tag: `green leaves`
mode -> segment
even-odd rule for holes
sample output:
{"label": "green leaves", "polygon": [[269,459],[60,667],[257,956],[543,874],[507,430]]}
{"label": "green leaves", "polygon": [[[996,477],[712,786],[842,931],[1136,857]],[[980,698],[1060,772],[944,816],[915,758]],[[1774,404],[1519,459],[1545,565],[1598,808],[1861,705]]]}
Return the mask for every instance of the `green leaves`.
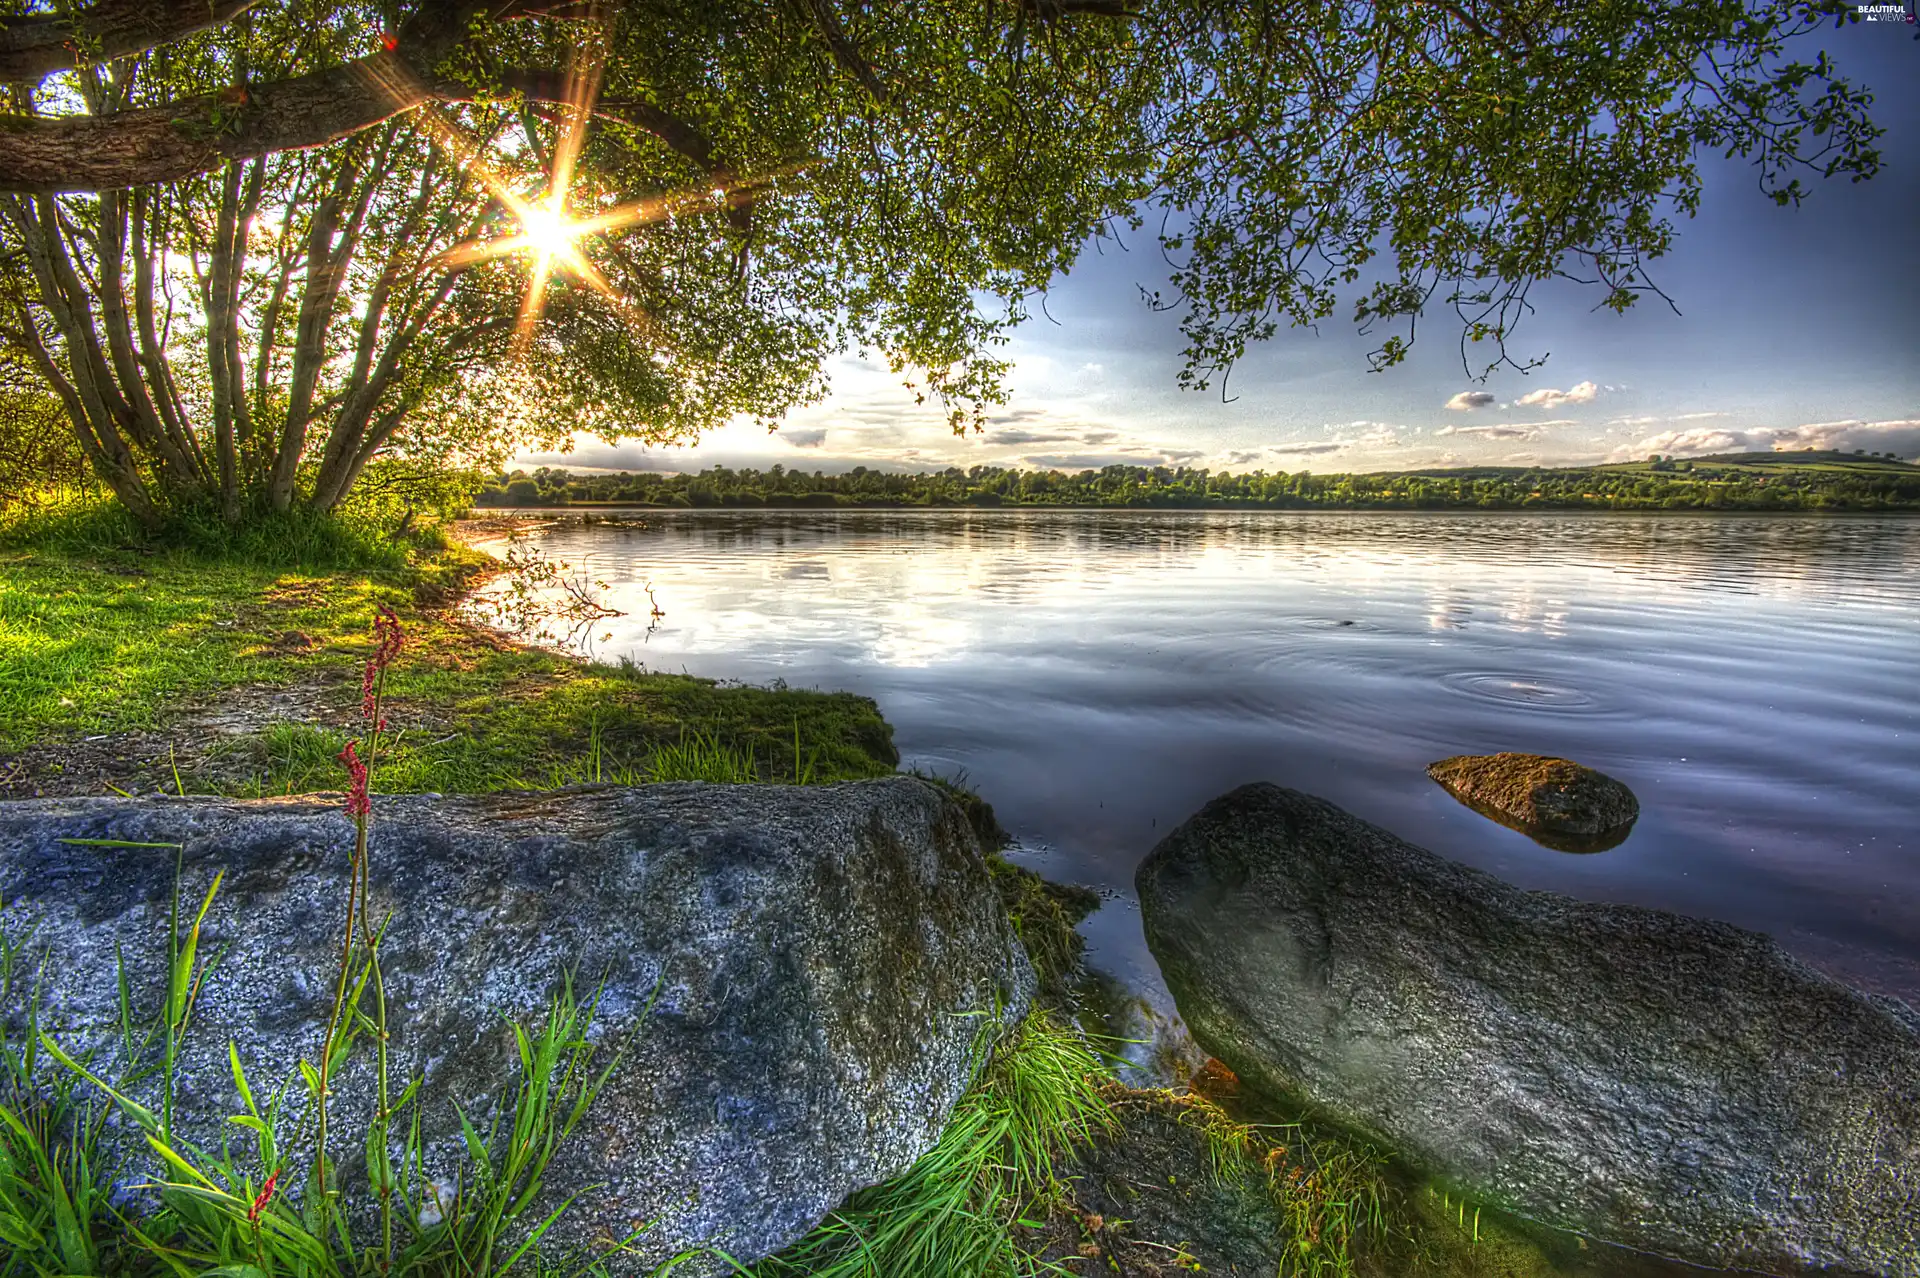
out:
{"label": "green leaves", "polygon": [[194,998],[205,975],[204,968],[196,968],[201,928],[224,876],[223,870],[217,872],[204,897],[185,938],[180,942],[173,957],[169,988],[168,1021],[175,1035],[184,1034]]}
{"label": "green leaves", "polygon": [[[100,439],[124,430],[141,467],[113,481],[133,509],[150,482],[175,504],[211,490],[216,441],[230,515],[248,501],[333,507],[376,455],[497,460],[523,444],[557,448],[579,432],[662,445],[744,418],[768,425],[826,394],[830,360],[870,351],[965,432],[1006,398],[1006,336],[1091,240],[1156,219],[1173,286],[1150,304],[1181,312],[1185,387],[1219,384],[1252,344],[1351,308],[1380,368],[1405,359],[1418,317],[1452,312],[1469,373],[1504,363],[1536,283],[1578,279],[1619,312],[1660,291],[1649,273],[1700,200],[1699,150],[1749,158],[1775,203],[1799,203],[1814,177],[1866,180],[1880,167],[1870,99],[1825,57],[1789,60],[1789,42],[1849,13],[1845,0],[1606,0],[1602,3],[1436,4],[1420,0],[1144,0],[1132,14],[961,0],[829,10],[737,0],[608,3],[590,41],[569,6],[498,22],[478,14],[434,75],[441,100],[334,143],[119,197],[0,197],[0,243],[45,344],[78,359],[69,382],[117,387],[133,418],[89,418]],[[434,8],[309,1],[251,8],[245,18],[74,84],[96,117],[228,91],[202,130],[224,131],[250,112],[232,86],[330,74],[371,52],[373,32],[428,22]],[[496,191],[532,196],[547,186],[563,113],[535,90],[583,67],[593,45],[602,91],[568,199],[576,215],[642,203],[651,213],[580,241],[611,293],[558,276],[530,339],[515,336],[529,271],[524,254],[452,261],[448,250],[510,235]],[[165,352],[108,295],[131,283],[136,312],[204,278],[233,286],[192,335],[202,357]],[[167,368],[166,417],[99,352],[112,346]]]}
{"label": "green leaves", "polygon": [[11,1108],[0,1107],[0,1243],[57,1264],[62,1273],[81,1277],[99,1272],[91,1228],[99,1193],[85,1143],[77,1134],[65,1140],[53,1134],[56,1125],[44,1111],[32,1120]]}
{"label": "green leaves", "polygon": [[161,1118],[147,1107],[135,1101],[112,1086],[88,1068],[68,1055],[51,1036],[43,1034],[40,1039],[41,1046],[57,1061],[75,1074],[91,1083],[114,1102],[125,1115],[132,1120],[150,1137],[160,1134],[162,1130]]}
{"label": "green leaves", "polygon": [[[1560,276],[1600,287],[1604,304],[1621,311],[1658,289],[1646,271],[1672,244],[1671,211],[1698,207],[1697,146],[1710,145],[1755,158],[1764,188],[1778,203],[1796,203],[1806,191],[1796,172],[1867,177],[1878,168],[1866,96],[1845,83],[1824,56],[1811,64],[1782,62],[1784,44],[1844,5],[1745,4],[1743,0],[1618,0],[1605,4],[1469,10],[1416,3],[1318,5],[1311,35],[1288,34],[1266,4],[1192,17],[1182,44],[1191,64],[1168,82],[1166,166],[1154,200],[1174,222],[1162,245],[1173,258],[1189,348],[1184,383],[1199,387],[1223,372],[1279,319],[1301,326],[1325,317],[1334,288],[1361,286],[1354,316],[1362,331],[1387,330],[1373,363],[1384,368],[1404,358],[1417,316],[1445,307],[1461,322],[1463,337],[1495,348],[1477,374],[1503,362],[1533,283]],[[1376,252],[1386,256],[1372,272],[1357,269]]]}

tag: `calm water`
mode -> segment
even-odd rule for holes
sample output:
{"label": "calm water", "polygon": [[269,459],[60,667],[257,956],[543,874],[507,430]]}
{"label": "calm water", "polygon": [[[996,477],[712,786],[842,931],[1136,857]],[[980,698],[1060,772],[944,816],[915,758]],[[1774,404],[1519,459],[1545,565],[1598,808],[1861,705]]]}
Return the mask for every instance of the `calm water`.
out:
{"label": "calm water", "polygon": [[[1095,963],[1163,1003],[1131,894],[1132,871],[1157,840],[1214,795],[1261,778],[1319,795],[1410,840],[1528,887],[1665,908],[1757,928],[1855,984],[1920,1001],[1920,519],[1315,513],[871,512],[665,515],[608,525],[539,528],[530,540],[599,580],[627,615],[595,627],[592,652],[670,672],[856,691],[878,700],[907,765],[968,775],[1043,873],[1104,888],[1112,899],[1085,925]],[[1550,851],[1461,807],[1422,773],[1441,756],[1502,750],[1566,755],[1623,779],[1639,796],[1643,816],[1625,844],[1588,857]],[[649,630],[648,583],[664,616]]]}

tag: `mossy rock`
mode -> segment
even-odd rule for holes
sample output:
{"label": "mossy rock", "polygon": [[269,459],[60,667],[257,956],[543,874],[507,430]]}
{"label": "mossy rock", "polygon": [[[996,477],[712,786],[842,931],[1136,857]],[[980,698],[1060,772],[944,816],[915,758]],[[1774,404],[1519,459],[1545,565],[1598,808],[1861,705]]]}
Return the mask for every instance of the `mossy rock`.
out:
{"label": "mossy rock", "polygon": [[1052,883],[1031,870],[1013,864],[996,853],[987,856],[987,866],[995,888],[1037,974],[1042,1000],[1062,1007],[1072,1003],[1072,976],[1078,971],[1085,948],[1085,939],[1077,932],[1077,925],[1102,903],[1098,893],[1086,887]]}
{"label": "mossy rock", "polygon": [[[1626,785],[1591,768],[1563,758],[1513,752],[1453,756],[1431,764],[1426,773],[1460,801],[1480,813],[1556,847],[1556,838],[1576,842],[1597,841],[1609,846],[1623,838],[1639,815],[1638,801]],[[1577,845],[1566,850],[1602,850]]]}
{"label": "mossy rock", "polygon": [[1133,1090],[1114,1083],[1102,1090],[1115,1124],[1090,1145],[1073,1151],[1060,1165],[1062,1192],[1044,1221],[1021,1239],[1044,1263],[1076,1267],[1068,1272],[1137,1275],[1143,1278],[1180,1278],[1193,1273],[1252,1278],[1271,1278],[1284,1265],[1289,1235],[1284,1215],[1245,1131],[1200,1097],[1155,1090]]}
{"label": "mossy rock", "polygon": [[1861,993],[1807,966],[1765,935],[1673,913],[1521,889],[1412,845],[1319,799],[1269,784],[1252,784],[1214,800],[1155,847],[1136,875],[1144,934],[1188,1030],[1252,1090],[1298,1096],[1459,1195],[1563,1230],[1696,1264],[1771,1273],[1906,1274],[1920,1245],[1910,1170],[1920,1146],[1920,1016],[1901,1002]]}

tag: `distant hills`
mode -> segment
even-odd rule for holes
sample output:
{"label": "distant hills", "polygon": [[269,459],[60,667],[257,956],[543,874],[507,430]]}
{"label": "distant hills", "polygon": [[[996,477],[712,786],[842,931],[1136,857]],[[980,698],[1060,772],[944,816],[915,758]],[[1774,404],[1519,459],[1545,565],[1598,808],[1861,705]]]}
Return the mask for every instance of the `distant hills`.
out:
{"label": "distant hills", "polygon": [[590,506],[673,508],[999,507],[1012,506],[1201,509],[1481,509],[1856,511],[1920,510],[1920,464],[1867,454],[1809,450],[1727,454],[1554,468],[1489,466],[1356,474],[1266,473],[1231,474],[1195,468],[1115,466],[1069,473],[978,466],[926,474],[886,472],[859,467],[844,474],[716,467],[693,475],[640,472],[573,473],[551,468],[495,475],[475,500],[487,507]]}
{"label": "distant hills", "polygon": [[1696,464],[1711,464],[1778,467],[1810,465],[1841,465],[1849,467],[1891,467],[1911,471],[1920,469],[1915,462],[1896,459],[1889,456],[1826,450],[1807,449],[1799,451],[1777,451],[1719,454],[1690,459]]}
{"label": "distant hills", "polygon": [[1391,472],[1371,472],[1377,475],[1414,475],[1440,477],[1607,472],[1648,473],[1694,473],[1702,469],[1737,470],[1755,467],[1772,473],[1795,470],[1830,471],[1836,468],[1853,473],[1908,475],[1920,474],[1920,464],[1883,455],[1810,449],[1806,450],[1729,453],[1685,458],[1673,457],[1569,467],[1499,466],[1441,467]]}

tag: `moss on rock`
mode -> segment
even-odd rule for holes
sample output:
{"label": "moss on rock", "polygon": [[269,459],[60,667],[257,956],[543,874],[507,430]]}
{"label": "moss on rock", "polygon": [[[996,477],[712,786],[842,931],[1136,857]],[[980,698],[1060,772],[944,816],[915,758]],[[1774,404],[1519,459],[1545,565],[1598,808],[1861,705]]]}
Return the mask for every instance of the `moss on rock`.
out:
{"label": "moss on rock", "polygon": [[1071,999],[1071,979],[1079,967],[1086,943],[1077,930],[1077,924],[1100,906],[1100,896],[1090,888],[1052,883],[1033,871],[1013,864],[994,852],[986,858],[991,879],[1039,978],[1042,1000],[1064,1006]]}
{"label": "moss on rock", "polygon": [[991,804],[961,779],[946,777],[914,769],[908,773],[938,787],[958,804],[981,845],[993,884],[1037,973],[1042,1000],[1062,1009],[1073,1004],[1072,979],[1079,970],[1086,943],[1076,930],[1077,924],[1101,906],[1100,894],[1084,886],[1053,883],[1032,870],[1013,864],[1001,854],[1013,839],[999,822]]}
{"label": "moss on rock", "polygon": [[1514,752],[1454,756],[1430,764],[1426,773],[1467,806],[1532,835],[1567,836],[1577,839],[1599,839],[1624,832],[1638,817],[1638,803],[1631,791],[1622,783],[1595,770],[1563,758]]}

